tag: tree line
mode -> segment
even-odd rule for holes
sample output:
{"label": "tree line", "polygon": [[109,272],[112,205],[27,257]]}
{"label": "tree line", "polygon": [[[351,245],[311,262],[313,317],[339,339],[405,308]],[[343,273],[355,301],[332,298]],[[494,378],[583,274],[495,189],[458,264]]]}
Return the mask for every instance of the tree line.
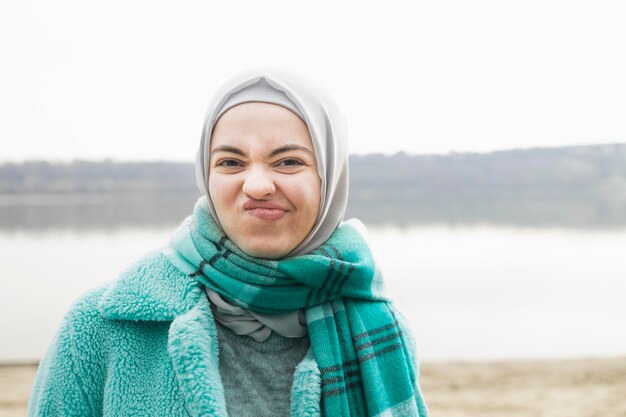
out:
{"label": "tree line", "polygon": [[[525,196],[542,197],[599,195],[605,198],[623,198],[626,194],[626,144],[523,149],[485,153],[453,153],[445,155],[413,155],[402,153],[391,155],[375,154],[350,156],[350,192],[352,197],[358,199],[380,198],[405,200],[427,198],[465,198],[487,196]],[[32,161],[0,164],[0,194],[41,193],[96,193],[145,191],[192,190],[196,188],[194,167],[192,163],[165,162],[146,162],[86,161],[79,160],[69,163],[54,163],[43,161]]]}

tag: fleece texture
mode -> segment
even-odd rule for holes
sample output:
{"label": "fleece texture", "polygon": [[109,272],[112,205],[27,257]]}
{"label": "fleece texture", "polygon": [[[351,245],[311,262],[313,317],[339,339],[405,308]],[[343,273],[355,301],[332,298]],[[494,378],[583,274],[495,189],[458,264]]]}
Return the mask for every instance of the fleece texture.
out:
{"label": "fleece texture", "polygon": [[[40,364],[29,402],[29,416],[227,416],[225,397],[219,370],[219,350],[216,326],[207,297],[203,293],[199,282],[176,269],[160,251],[155,251],[142,258],[123,272],[117,280],[92,290],[78,299],[66,315],[43,360]],[[310,350],[296,368],[291,389],[291,416],[320,416],[321,386],[320,370]],[[410,330],[399,317],[400,327],[406,339],[416,376],[420,375]],[[417,401],[423,416],[427,413],[416,380]],[[399,411],[389,416],[404,415]]]}

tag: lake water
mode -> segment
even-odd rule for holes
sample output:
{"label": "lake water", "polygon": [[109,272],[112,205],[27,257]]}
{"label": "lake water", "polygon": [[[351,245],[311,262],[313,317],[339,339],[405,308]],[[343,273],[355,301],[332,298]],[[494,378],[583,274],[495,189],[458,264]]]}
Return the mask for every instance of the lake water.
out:
{"label": "lake water", "polygon": [[[385,275],[388,289],[400,310],[407,316],[415,332],[420,357],[425,360],[449,360],[589,357],[626,355],[626,334],[623,330],[626,316],[626,267],[624,261],[626,230],[575,230],[552,228],[523,228],[485,225],[460,227],[442,224],[395,226],[374,225],[368,229],[374,253]],[[0,362],[40,359],[44,353],[63,315],[77,296],[102,282],[113,279],[124,267],[147,251],[165,245],[176,223],[155,226],[79,229],[68,227],[0,230],[0,277],[2,284],[0,295]]]}

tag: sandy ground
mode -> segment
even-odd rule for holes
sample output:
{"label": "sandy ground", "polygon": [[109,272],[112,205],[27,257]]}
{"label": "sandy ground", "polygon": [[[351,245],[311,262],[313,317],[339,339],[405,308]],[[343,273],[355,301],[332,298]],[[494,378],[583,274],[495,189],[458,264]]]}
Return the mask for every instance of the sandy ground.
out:
{"label": "sandy ground", "polygon": [[[432,417],[493,417],[497,416],[516,417],[611,417],[626,416],[626,358],[560,361],[459,363],[423,363],[422,368],[422,388]],[[0,417],[25,416],[27,400],[36,370],[35,366],[0,366]]]}

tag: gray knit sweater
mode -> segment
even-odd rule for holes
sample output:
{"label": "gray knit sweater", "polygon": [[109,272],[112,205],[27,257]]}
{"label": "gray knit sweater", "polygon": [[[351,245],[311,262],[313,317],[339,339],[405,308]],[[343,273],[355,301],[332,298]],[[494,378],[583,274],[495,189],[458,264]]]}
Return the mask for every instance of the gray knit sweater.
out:
{"label": "gray knit sweater", "polygon": [[310,346],[310,341],[308,335],[298,338],[286,338],[273,331],[267,340],[260,343],[248,336],[240,336],[215,320],[219,341],[219,369],[224,387],[228,415],[239,417],[278,417],[283,416],[288,417],[290,413],[290,395],[295,368],[304,357]]}

